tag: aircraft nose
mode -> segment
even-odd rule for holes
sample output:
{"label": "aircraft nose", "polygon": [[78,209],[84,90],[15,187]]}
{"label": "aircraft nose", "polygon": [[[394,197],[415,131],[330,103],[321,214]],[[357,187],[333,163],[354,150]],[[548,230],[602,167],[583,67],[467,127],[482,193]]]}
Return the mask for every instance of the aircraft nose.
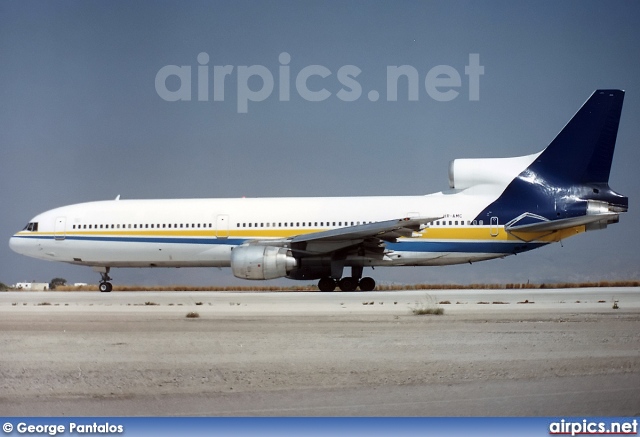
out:
{"label": "aircraft nose", "polygon": [[9,244],[9,248],[10,246],[11,250],[17,253],[22,254],[24,253],[24,248],[22,243],[23,243],[21,238],[15,236],[15,235],[10,238]]}

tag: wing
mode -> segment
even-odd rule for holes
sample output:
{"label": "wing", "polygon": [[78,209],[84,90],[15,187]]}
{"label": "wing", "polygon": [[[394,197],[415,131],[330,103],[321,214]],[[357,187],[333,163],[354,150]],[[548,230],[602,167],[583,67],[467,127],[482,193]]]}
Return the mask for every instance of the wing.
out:
{"label": "wing", "polygon": [[401,237],[409,238],[421,236],[420,232],[430,223],[443,217],[411,217],[351,226],[319,232],[304,234],[281,240],[255,240],[245,243],[251,245],[261,245],[283,247],[289,248],[295,256],[300,258],[335,254],[338,258],[342,256],[346,257],[349,253],[358,253],[363,256],[370,256],[376,258],[381,258],[386,250],[385,242],[394,242]]}
{"label": "wing", "polygon": [[289,240],[291,250],[299,256],[313,256],[326,254],[338,251],[347,251],[351,248],[368,249],[374,253],[380,254],[384,252],[385,242],[394,242],[401,237],[417,237],[422,230],[431,222],[442,217],[422,217],[418,218],[404,218],[352,226],[325,231],[295,236]]}

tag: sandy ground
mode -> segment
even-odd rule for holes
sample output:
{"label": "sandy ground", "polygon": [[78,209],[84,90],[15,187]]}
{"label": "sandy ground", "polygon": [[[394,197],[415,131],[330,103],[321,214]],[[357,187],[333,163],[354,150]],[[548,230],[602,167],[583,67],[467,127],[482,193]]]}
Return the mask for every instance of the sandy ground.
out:
{"label": "sandy ground", "polygon": [[[0,415],[502,415],[639,415],[640,407],[640,289],[533,290],[341,293],[270,293],[160,292],[67,293],[44,292],[0,293]],[[416,316],[410,309],[440,305],[446,312],[440,316]],[[190,311],[198,312],[199,318],[186,318]]]}

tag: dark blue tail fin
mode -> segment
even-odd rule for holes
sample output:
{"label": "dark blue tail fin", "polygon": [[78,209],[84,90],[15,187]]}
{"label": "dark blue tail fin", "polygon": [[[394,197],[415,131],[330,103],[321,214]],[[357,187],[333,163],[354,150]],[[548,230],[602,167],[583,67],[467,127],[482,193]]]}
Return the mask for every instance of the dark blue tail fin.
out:
{"label": "dark blue tail fin", "polygon": [[621,90],[596,90],[564,128],[529,168],[538,175],[561,185],[588,184],[604,184],[608,183],[617,134],[625,92]]}
{"label": "dark blue tail fin", "polygon": [[[501,224],[527,216],[537,216],[546,220],[560,220],[590,214],[595,205],[615,213],[627,211],[628,198],[617,193],[609,187],[608,183],[622,107],[625,92],[621,90],[596,90],[558,135],[538,157],[508,185],[500,197],[478,215],[477,220],[487,220],[498,216]],[[527,219],[522,224],[535,221]]]}

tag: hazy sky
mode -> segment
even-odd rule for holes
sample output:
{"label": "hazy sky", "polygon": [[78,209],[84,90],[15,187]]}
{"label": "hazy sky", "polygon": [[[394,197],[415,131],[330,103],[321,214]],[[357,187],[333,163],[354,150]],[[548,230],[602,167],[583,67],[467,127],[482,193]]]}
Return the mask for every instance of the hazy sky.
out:
{"label": "hazy sky", "polygon": [[[560,244],[501,260],[452,267],[376,269],[373,275],[380,283],[640,279],[639,221],[640,155],[640,3],[629,1],[443,2],[305,1],[243,2],[83,1],[0,1],[0,197],[4,218],[0,223],[0,281],[10,284],[26,280],[48,281],[58,275],[72,282],[97,282],[99,276],[92,269],[30,259],[11,252],[7,240],[36,214],[61,205],[116,198],[232,197],[426,194],[448,188],[447,167],[454,158],[515,156],[535,153],[546,146],[596,88],[618,88],[627,90],[610,181],[611,188],[630,197],[630,211],[607,230],[579,235]],[[114,283],[250,284],[234,279],[229,269],[114,269]],[[191,100],[166,101],[156,89],[156,74],[169,65],[191,67]],[[428,93],[424,84],[429,71],[440,64],[460,75],[457,98],[444,102]],[[397,101],[388,101],[386,66],[411,65],[419,74],[418,100],[410,100],[406,82],[399,81]],[[255,64],[274,77],[273,92],[259,92],[264,82],[256,76],[246,80],[257,102],[248,101],[247,113],[239,113],[240,102],[248,95],[243,82]],[[325,89],[329,96],[323,101],[309,101],[296,85],[299,74],[315,64],[332,74],[308,78],[307,88],[311,93]],[[477,101],[464,68],[475,53],[485,70],[479,81]],[[233,66],[224,84],[224,99],[214,99],[214,67]],[[361,95],[338,77],[342,66],[357,66]],[[208,90],[199,90],[198,74],[199,59],[209,71]],[[163,82],[168,92],[184,91],[175,75]],[[371,90],[378,91],[379,100],[369,99]],[[353,101],[343,101],[341,88]]]}

